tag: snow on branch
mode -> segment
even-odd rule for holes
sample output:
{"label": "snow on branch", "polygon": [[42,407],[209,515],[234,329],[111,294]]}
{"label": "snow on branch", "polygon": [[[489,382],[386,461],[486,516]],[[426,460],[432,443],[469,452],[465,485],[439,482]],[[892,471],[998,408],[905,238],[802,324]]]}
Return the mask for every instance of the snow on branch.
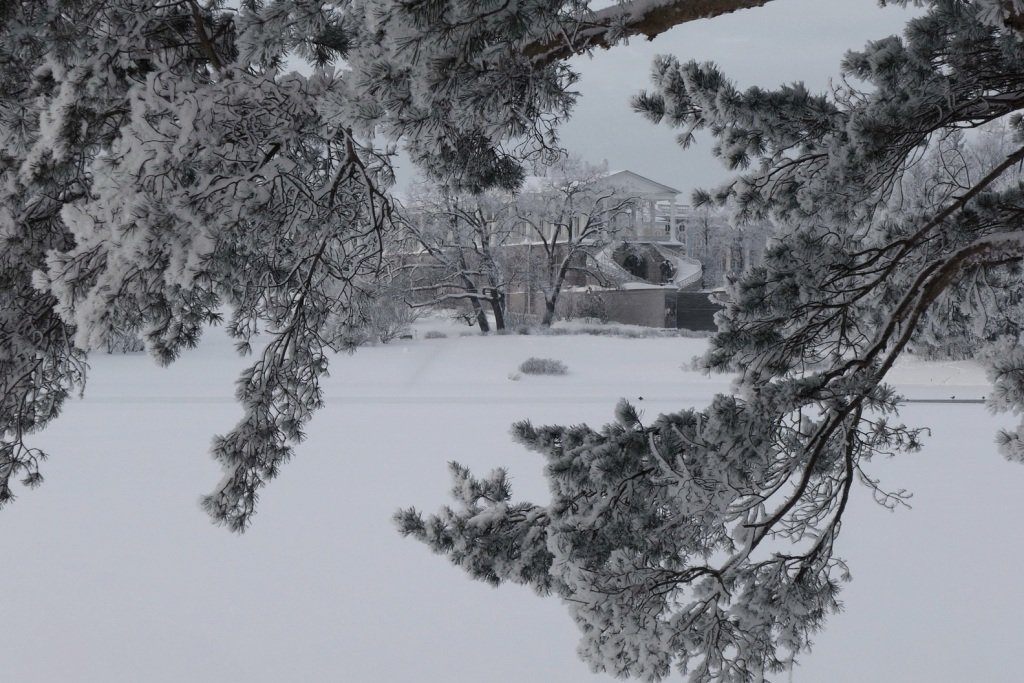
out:
{"label": "snow on branch", "polygon": [[772,0],[636,0],[595,11],[590,18],[580,24],[572,34],[566,33],[551,40],[532,43],[526,47],[525,53],[537,65],[544,65],[598,48],[608,49],[622,40],[635,36],[643,36],[650,40],[678,25],[702,19],[711,18],[739,10],[760,7]]}

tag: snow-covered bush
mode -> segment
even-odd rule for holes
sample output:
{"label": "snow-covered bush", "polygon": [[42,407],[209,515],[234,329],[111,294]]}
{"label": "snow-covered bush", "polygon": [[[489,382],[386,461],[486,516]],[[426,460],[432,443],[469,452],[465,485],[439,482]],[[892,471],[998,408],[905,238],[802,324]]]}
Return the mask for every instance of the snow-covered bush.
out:
{"label": "snow-covered bush", "polygon": [[520,372],[524,374],[537,375],[563,375],[567,374],[568,370],[567,366],[561,361],[555,359],[532,357],[523,362],[519,367]]}
{"label": "snow-covered bush", "polygon": [[607,323],[610,318],[607,304],[603,296],[598,292],[591,292],[580,298],[576,305],[574,313],[576,318],[603,323]]}

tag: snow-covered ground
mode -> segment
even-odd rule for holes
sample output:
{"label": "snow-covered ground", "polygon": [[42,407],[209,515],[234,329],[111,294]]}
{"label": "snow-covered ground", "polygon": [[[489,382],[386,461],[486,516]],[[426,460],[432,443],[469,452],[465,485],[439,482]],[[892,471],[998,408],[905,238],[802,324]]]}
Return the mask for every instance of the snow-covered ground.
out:
{"label": "snow-covered ground", "polygon": [[[575,656],[575,628],[559,603],[514,586],[495,589],[470,581],[445,561],[394,532],[389,516],[402,505],[431,510],[448,501],[446,461],[456,459],[480,471],[508,464],[519,497],[544,499],[539,457],[511,444],[507,427],[521,417],[548,423],[605,422],[619,397],[634,398],[648,415],[703,403],[728,382],[682,369],[706,343],[700,339],[575,336],[460,337],[454,328],[449,338],[404,340],[335,359],[327,389],[328,407],[317,416],[296,458],[265,492],[253,528],[241,537],[210,525],[196,501],[220,478],[206,452],[211,436],[232,426],[240,413],[231,398],[234,376],[243,364],[218,330],[170,370],[157,369],[145,356],[95,356],[88,393],[36,440],[51,452],[45,485],[0,512],[0,617],[0,682],[55,683],[352,681],[361,683],[580,682],[613,679],[593,675]],[[844,593],[848,611],[833,618],[792,681],[1008,682],[1020,680],[1016,647],[1024,605],[1020,582],[1024,470],[995,455],[992,436],[1006,418],[994,418],[979,404],[909,404],[904,420],[934,427],[925,452],[872,464],[886,486],[913,489],[915,510],[889,513],[873,505],[863,489],[851,504],[840,547],[855,577]],[[971,365],[908,363],[894,375],[907,396],[974,398],[984,394],[983,376]],[[571,371],[564,377],[511,377],[530,355],[562,359]]]}

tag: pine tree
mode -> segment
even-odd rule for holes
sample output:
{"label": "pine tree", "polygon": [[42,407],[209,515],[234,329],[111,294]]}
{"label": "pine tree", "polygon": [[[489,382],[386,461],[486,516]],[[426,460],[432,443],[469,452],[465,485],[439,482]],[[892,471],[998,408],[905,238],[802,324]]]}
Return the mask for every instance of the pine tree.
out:
{"label": "pine tree", "polygon": [[[377,153],[358,144],[350,130],[332,123],[330,102],[343,86],[326,68],[305,77],[280,73],[284,51],[309,49],[306,36],[319,35],[321,15],[294,11],[258,23],[256,14],[243,10],[238,21],[194,3],[23,3],[6,5],[2,61],[5,95],[2,124],[3,287],[5,330],[19,331],[5,347],[2,367],[5,429],[0,470],[3,499],[11,498],[11,477],[36,484],[41,453],[24,445],[23,436],[52,420],[70,391],[83,385],[85,354],[118,334],[141,332],[156,360],[167,364],[198,341],[202,328],[230,309],[229,330],[244,351],[256,330],[270,331],[272,340],[238,382],[237,395],[247,412],[236,428],[217,440],[213,453],[225,464],[226,478],[205,504],[215,518],[240,529],[251,514],[258,488],[274,475],[321,399],[317,381],[326,368],[325,351],[339,342],[326,334],[364,277],[372,276],[379,252],[378,235],[386,226],[391,205],[380,190],[389,171]],[[276,44],[246,56],[254,31],[276,21]]]}
{"label": "pine tree", "polygon": [[[1024,120],[1024,6],[1015,0],[921,0],[926,12],[909,22],[902,37],[880,39],[845,57],[841,85],[826,96],[810,93],[800,84],[739,92],[715,66],[660,58],[654,69],[654,90],[636,97],[637,110],[681,129],[681,144],[690,145],[697,130],[711,131],[716,156],[738,173],[732,181],[697,198],[730,207],[739,219],[772,218],[782,231],[761,264],[730,285],[730,303],[703,363],[709,369],[736,372],[735,395],[717,397],[708,408],[664,415],[645,425],[631,406],[620,403],[615,422],[603,428],[517,425],[513,434],[526,446],[543,454],[552,500],[541,505],[513,502],[505,471],[480,478],[453,464],[455,505],[427,518],[411,508],[395,515],[401,533],[413,536],[481,581],[521,583],[562,598],[581,630],[580,654],[594,669],[656,681],[677,669],[695,682],[763,680],[788,668],[833,611],[848,568],[835,552],[850,491],[858,481],[889,508],[903,504],[905,492],[885,490],[869,471],[871,457],[920,449],[921,430],[898,423],[899,396],[883,380],[895,361],[913,345],[967,348],[990,369],[992,409],[1024,414],[1024,359],[1019,334],[1021,261],[1024,256]],[[923,155],[947,170],[954,132],[1004,121],[1012,132],[1012,147],[978,172],[924,173],[925,192],[903,193]],[[1024,425],[999,436],[1000,449],[1010,460],[1024,461]]]}
{"label": "pine tree", "polygon": [[[38,485],[43,455],[28,438],[55,419],[68,396],[84,387],[88,353],[117,337],[141,335],[157,361],[168,364],[199,340],[204,326],[224,318],[243,353],[260,330],[270,342],[240,379],[235,393],[246,411],[241,423],[214,443],[226,477],[204,504],[215,519],[240,531],[252,516],[259,489],[278,472],[322,398],[317,381],[326,372],[328,351],[348,345],[379,266],[381,235],[391,228],[390,155],[400,140],[417,162],[451,185],[474,190],[515,187],[522,178],[521,160],[548,154],[556,146],[555,127],[572,108],[574,75],[564,58],[635,35],[653,35],[677,23],[762,4],[769,0],[721,0],[626,3],[595,12],[585,0],[465,1],[182,0],[163,4],[140,0],[26,0],[0,3],[0,504],[13,499],[15,481]],[[303,74],[288,70],[289,59],[304,62]]]}

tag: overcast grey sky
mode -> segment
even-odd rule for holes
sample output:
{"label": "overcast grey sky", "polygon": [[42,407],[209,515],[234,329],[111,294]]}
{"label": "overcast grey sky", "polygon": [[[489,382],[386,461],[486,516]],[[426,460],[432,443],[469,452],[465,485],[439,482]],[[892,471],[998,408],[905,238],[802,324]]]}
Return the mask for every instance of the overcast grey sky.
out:
{"label": "overcast grey sky", "polygon": [[768,87],[799,80],[816,89],[825,89],[838,73],[838,64],[846,50],[863,47],[864,42],[900,32],[910,12],[896,7],[879,8],[876,0],[775,0],[764,7],[679,26],[653,41],[635,40],[628,45],[574,60],[583,77],[576,87],[582,95],[572,120],[562,128],[562,142],[571,151],[596,164],[606,159],[611,170],[629,169],[681,190],[686,202],[692,189],[715,184],[727,178],[727,172],[711,156],[708,142],[684,152],[675,142],[676,132],[666,126],[656,126],[630,110],[630,96],[649,86],[650,65],[657,54],[674,54],[682,60],[715,61],[743,88],[755,85]]}

